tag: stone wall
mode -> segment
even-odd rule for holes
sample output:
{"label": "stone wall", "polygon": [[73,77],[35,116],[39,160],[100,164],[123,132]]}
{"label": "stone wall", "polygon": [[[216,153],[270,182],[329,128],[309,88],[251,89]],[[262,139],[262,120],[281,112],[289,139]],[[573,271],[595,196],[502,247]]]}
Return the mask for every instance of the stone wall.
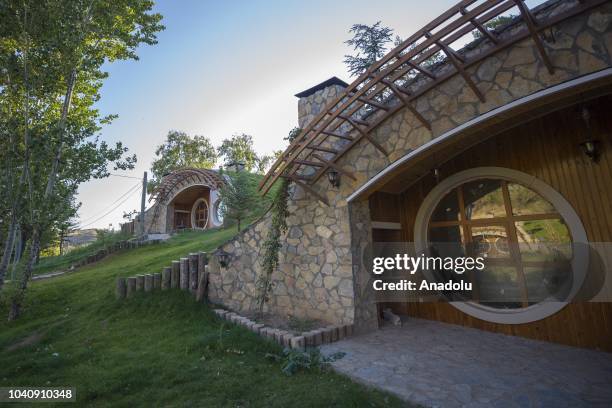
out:
{"label": "stone wall", "polygon": [[[546,42],[545,46],[556,70],[551,76],[541,61],[533,40],[526,39],[470,67],[467,71],[484,95],[486,102],[481,102],[458,74],[416,99],[416,108],[431,123],[432,131],[424,127],[408,109],[402,109],[370,134],[390,152],[387,158],[364,139],[337,162],[357,177],[355,182],[343,176],[340,188],[331,190],[324,176],[312,187],[329,200],[329,207],[299,188],[293,188],[289,205],[289,231],[283,241],[279,270],[273,276],[276,285],[268,308],[271,312],[323,319],[333,323],[355,323],[357,329],[375,327],[376,310],[364,285],[368,279],[367,272],[360,263],[371,237],[368,203],[351,203],[350,210],[346,200],[356,189],[391,163],[417,147],[471,119],[493,109],[540,90],[612,66],[612,4],[608,3],[552,28],[554,42]],[[211,263],[211,299],[239,311],[254,309],[256,294],[255,282],[262,267],[258,260],[270,219],[268,215],[222,248],[233,254],[232,264],[225,270]],[[303,128],[328,101],[336,97],[341,87],[329,87],[299,102],[299,125]],[[536,15],[561,13],[568,3],[552,1],[552,7],[545,7]],[[466,57],[482,52],[480,46],[465,51]],[[518,27],[509,27],[501,36],[509,35]],[[444,72],[449,66],[439,66],[437,72]]]}
{"label": "stone wall", "polygon": [[341,94],[345,88],[339,85],[332,85],[314,93],[306,97],[300,98],[298,101],[298,124],[300,128],[305,128],[327,105]]}

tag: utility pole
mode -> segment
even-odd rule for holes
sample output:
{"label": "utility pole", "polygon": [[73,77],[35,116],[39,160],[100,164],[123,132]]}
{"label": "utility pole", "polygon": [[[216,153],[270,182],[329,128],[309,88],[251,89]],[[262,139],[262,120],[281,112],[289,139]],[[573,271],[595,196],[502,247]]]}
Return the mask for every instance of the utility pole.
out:
{"label": "utility pole", "polygon": [[140,235],[144,237],[145,231],[145,203],[147,187],[147,173],[145,170],[144,174],[142,188],[141,206],[140,219]]}

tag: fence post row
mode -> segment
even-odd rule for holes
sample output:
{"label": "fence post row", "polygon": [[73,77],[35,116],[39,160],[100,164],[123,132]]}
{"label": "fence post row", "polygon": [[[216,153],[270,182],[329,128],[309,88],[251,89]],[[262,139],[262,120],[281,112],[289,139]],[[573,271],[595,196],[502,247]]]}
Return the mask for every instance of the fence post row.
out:
{"label": "fence post row", "polygon": [[[117,278],[115,292],[118,299],[128,298],[138,291],[150,292],[154,290],[167,290],[171,288],[180,288],[181,290],[188,291],[194,295],[197,301],[201,301],[206,298],[206,293],[208,282],[208,254],[201,251],[197,253],[190,253],[187,257],[183,257],[176,261],[172,261],[171,267],[164,267],[161,272],[152,274],[142,274],[126,278],[120,277]],[[134,245],[127,241],[117,243],[118,249],[123,245]]]}

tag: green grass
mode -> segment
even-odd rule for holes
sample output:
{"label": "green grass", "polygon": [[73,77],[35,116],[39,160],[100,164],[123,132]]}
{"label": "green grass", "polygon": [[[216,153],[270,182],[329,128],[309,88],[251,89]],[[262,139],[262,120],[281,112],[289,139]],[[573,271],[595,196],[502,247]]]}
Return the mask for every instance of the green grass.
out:
{"label": "green grass", "polygon": [[216,318],[205,304],[195,302],[191,296],[177,290],[147,294],[137,293],[132,299],[117,301],[114,297],[114,278],[159,271],[172,260],[188,253],[200,250],[210,251],[236,233],[234,229],[202,232],[187,232],[176,236],[167,243],[115,253],[99,262],[62,276],[32,283],[22,318],[13,324],[5,322],[6,304],[0,305],[0,386],[76,387],[78,406],[197,406],[208,407],[289,406],[293,407],[330,406],[402,406],[401,402],[392,396],[366,388],[330,371],[315,370],[287,376],[281,372],[281,363],[265,358],[265,353],[281,353],[279,347],[240,327],[230,325]]}
{"label": "green grass", "polygon": [[130,238],[128,235],[120,233],[114,233],[112,234],[106,234],[103,239],[99,238],[92,242],[81,247],[73,249],[64,255],[58,256],[51,256],[41,257],[39,264],[34,267],[33,274],[37,275],[69,269],[71,265],[81,259],[94,254],[98,251],[107,247],[116,242]]}

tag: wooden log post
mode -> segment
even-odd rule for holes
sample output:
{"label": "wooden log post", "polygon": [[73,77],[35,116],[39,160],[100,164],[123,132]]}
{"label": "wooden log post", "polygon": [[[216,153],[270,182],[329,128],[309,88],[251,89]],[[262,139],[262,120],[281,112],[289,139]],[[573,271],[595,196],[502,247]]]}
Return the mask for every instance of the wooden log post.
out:
{"label": "wooden log post", "polygon": [[180,261],[180,289],[183,290],[188,290],[189,288],[189,279],[188,262],[188,258],[181,258]]}
{"label": "wooden log post", "polygon": [[126,279],[121,277],[118,277],[116,281],[116,298],[119,299],[123,299],[125,298],[127,294],[127,290]]}
{"label": "wooden log post", "polygon": [[198,261],[199,275],[198,286],[196,294],[196,301],[200,302],[206,297],[206,293],[208,282],[208,256],[206,252],[198,252]]}
{"label": "wooden log post", "polygon": [[161,284],[161,289],[164,290],[168,290],[171,286],[171,271],[172,271],[170,267],[164,267],[162,271]]}
{"label": "wooden log post", "polygon": [[195,253],[191,253],[188,258],[189,260],[189,291],[193,294],[195,294],[197,289],[198,283],[198,255]]}
{"label": "wooden log post", "polygon": [[151,274],[146,274],[144,277],[144,291],[147,292],[151,292],[153,288],[153,275]]}
{"label": "wooden log post", "polygon": [[127,279],[127,288],[126,297],[128,297],[128,298],[132,296],[136,290],[136,277],[130,277],[128,278]]}
{"label": "wooden log post", "polygon": [[144,289],[144,275],[137,275],[136,280],[136,290],[139,291],[143,291]]}
{"label": "wooden log post", "polygon": [[161,273],[155,273],[153,276],[153,285],[154,289],[158,290],[161,289],[162,275]]}
{"label": "wooden log post", "polygon": [[172,261],[171,272],[171,282],[170,287],[174,289],[179,288],[180,278],[180,262],[178,261]]}

